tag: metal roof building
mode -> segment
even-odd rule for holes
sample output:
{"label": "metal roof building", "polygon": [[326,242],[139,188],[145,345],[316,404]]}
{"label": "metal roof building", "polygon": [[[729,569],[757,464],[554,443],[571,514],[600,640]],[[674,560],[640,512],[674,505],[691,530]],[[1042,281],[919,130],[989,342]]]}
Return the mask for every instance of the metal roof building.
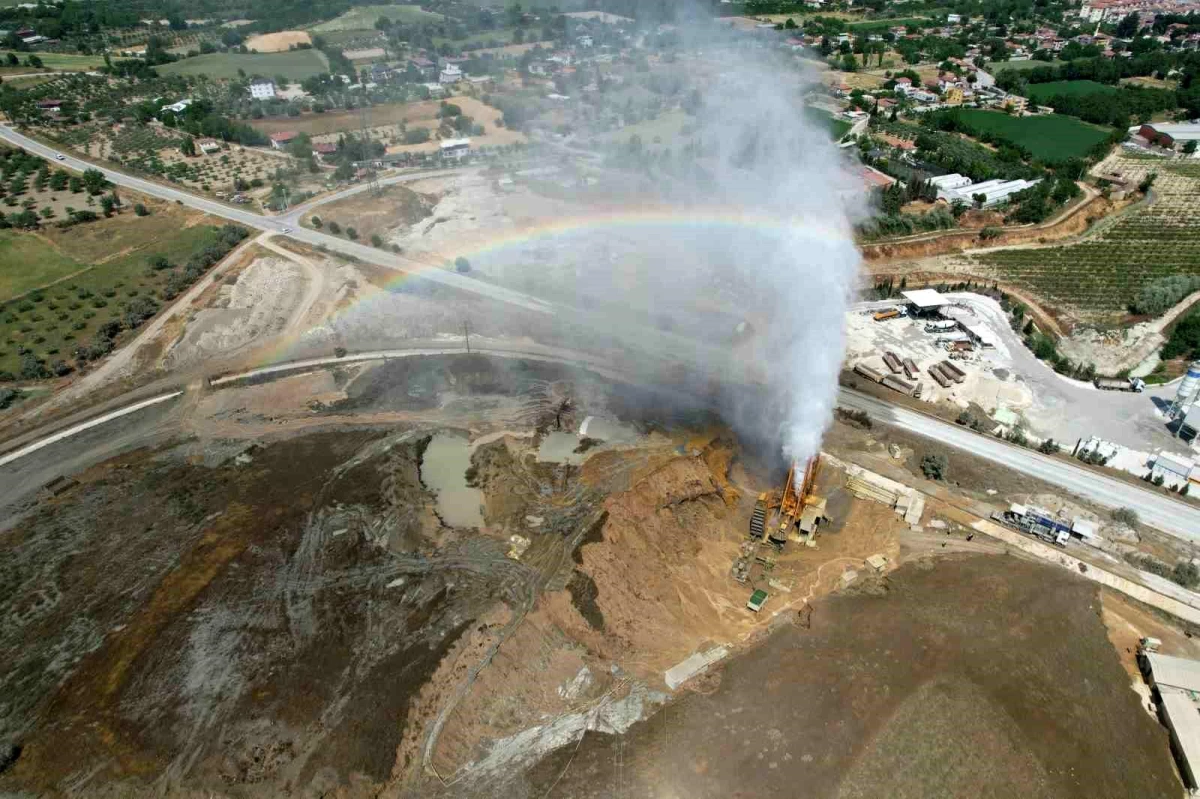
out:
{"label": "metal roof building", "polygon": [[934,289],[917,289],[919,290],[904,291],[900,293],[907,302],[922,311],[929,311],[950,304],[951,300]]}
{"label": "metal roof building", "polygon": [[1197,780],[1197,771],[1200,767],[1200,662],[1156,653],[1143,653],[1142,656],[1151,685],[1158,693],[1164,718],[1171,734],[1172,745],[1184,779],[1194,789],[1200,786]]}

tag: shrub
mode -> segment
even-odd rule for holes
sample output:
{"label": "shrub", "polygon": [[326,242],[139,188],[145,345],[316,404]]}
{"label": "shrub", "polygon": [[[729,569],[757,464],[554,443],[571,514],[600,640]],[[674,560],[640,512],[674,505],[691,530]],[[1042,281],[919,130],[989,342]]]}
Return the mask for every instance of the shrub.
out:
{"label": "shrub", "polygon": [[945,479],[949,464],[948,459],[945,455],[935,454],[930,454],[923,456],[920,466],[922,472],[927,479],[940,481]]}
{"label": "shrub", "polygon": [[354,227],[347,227],[345,232],[347,237],[352,240],[357,240],[358,234]]}
{"label": "shrub", "polygon": [[1124,507],[1112,511],[1111,518],[1118,523],[1131,527],[1136,526],[1139,522],[1139,517],[1135,510]]}
{"label": "shrub", "polygon": [[323,223],[320,217],[314,215],[311,219],[311,223],[314,228],[321,229],[323,225]]}
{"label": "shrub", "polygon": [[134,211],[135,215],[140,217],[149,215],[149,211],[145,205],[141,203],[136,203],[134,206]]}
{"label": "shrub", "polygon": [[457,272],[466,274],[471,271],[471,265],[465,257],[460,256],[455,259],[455,268]]}
{"label": "shrub", "polygon": [[330,221],[328,224],[328,228],[329,232],[335,235],[339,234],[341,232],[341,228],[339,224],[335,221]]}

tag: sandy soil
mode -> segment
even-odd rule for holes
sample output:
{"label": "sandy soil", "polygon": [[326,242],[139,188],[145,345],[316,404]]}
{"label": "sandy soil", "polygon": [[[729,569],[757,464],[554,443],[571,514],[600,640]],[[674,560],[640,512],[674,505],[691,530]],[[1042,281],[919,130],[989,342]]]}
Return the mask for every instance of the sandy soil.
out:
{"label": "sandy soil", "polygon": [[622,737],[590,735],[577,751],[562,750],[530,776],[529,795],[538,795],[556,781],[555,796],[654,795],[667,789],[687,796],[776,795],[802,783],[808,796],[1073,796],[1178,795],[1180,789],[1160,726],[1141,711],[1099,619],[1095,587],[1046,568],[1003,557],[980,556],[905,567],[868,591],[848,592],[817,604],[810,628],[785,626],[756,649],[730,662],[706,691],[689,696]]}
{"label": "sandy soil", "polygon": [[311,44],[311,35],[306,31],[293,30],[262,34],[252,36],[245,41],[245,45],[251,52],[270,53],[286,51],[293,45],[300,44]]}

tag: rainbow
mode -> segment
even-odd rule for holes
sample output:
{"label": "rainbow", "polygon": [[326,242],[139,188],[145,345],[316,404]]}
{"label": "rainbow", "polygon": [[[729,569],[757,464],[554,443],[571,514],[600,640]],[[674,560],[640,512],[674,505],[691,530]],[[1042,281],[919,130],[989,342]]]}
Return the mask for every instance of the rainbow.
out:
{"label": "rainbow", "polygon": [[[499,232],[483,241],[465,242],[461,246],[444,249],[435,254],[440,263],[428,263],[409,259],[409,265],[380,287],[370,286],[357,301],[331,314],[330,320],[361,310],[372,303],[381,303],[388,293],[398,291],[401,286],[431,270],[437,270],[461,257],[468,261],[571,236],[594,234],[598,232],[647,231],[666,228],[703,230],[726,230],[730,233],[755,231],[765,236],[801,235],[810,241],[833,244],[852,242],[851,235],[847,229],[798,216],[785,216],[712,206],[664,207],[646,206],[634,211],[624,210],[551,218],[531,225]],[[286,337],[279,343],[267,349],[260,365],[268,365],[291,359],[300,343],[302,333]]]}

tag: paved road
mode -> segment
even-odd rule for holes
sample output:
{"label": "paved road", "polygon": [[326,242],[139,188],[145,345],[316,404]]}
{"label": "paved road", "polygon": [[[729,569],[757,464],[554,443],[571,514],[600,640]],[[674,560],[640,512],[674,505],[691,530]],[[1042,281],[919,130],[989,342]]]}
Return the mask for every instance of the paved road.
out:
{"label": "paved road", "polygon": [[874,421],[897,427],[980,457],[1072,492],[1101,506],[1112,509],[1126,507],[1136,511],[1144,523],[1190,542],[1200,541],[1200,508],[1145,488],[1103,475],[1086,468],[993,438],[944,421],[855,392],[843,389],[839,397],[839,405],[868,412]]}
{"label": "paved road", "polygon": [[[1145,523],[1193,542],[1200,539],[1200,510],[1156,493],[1045,456],[967,431],[954,425],[851,392],[842,391],[841,402],[845,405],[866,410],[880,421],[934,439],[1066,489],[1105,507],[1128,507],[1138,512]],[[431,281],[541,313],[564,316],[579,314],[579,310],[559,307],[523,294],[422,264],[363,245],[297,226],[284,234],[285,219],[267,217],[66,156],[59,163],[77,170],[99,168],[111,182],[222,217],[255,229],[279,233],[307,243],[401,271],[413,273]],[[0,138],[53,161],[57,151],[0,124]]]}
{"label": "paved road", "polygon": [[[186,191],[136,177],[67,155],[13,130],[10,126],[0,124],[0,138],[29,152],[75,170],[98,169],[114,184],[136,190],[148,195],[175,202],[259,230],[287,236],[314,246],[322,246],[331,251],[413,275],[435,283],[540,313],[553,313],[551,307],[545,302],[511,290],[348,240],[290,224],[287,217],[267,217],[232,205],[201,197]],[[296,214],[303,213],[307,205],[295,209]],[[417,176],[396,176],[396,181]]]}

